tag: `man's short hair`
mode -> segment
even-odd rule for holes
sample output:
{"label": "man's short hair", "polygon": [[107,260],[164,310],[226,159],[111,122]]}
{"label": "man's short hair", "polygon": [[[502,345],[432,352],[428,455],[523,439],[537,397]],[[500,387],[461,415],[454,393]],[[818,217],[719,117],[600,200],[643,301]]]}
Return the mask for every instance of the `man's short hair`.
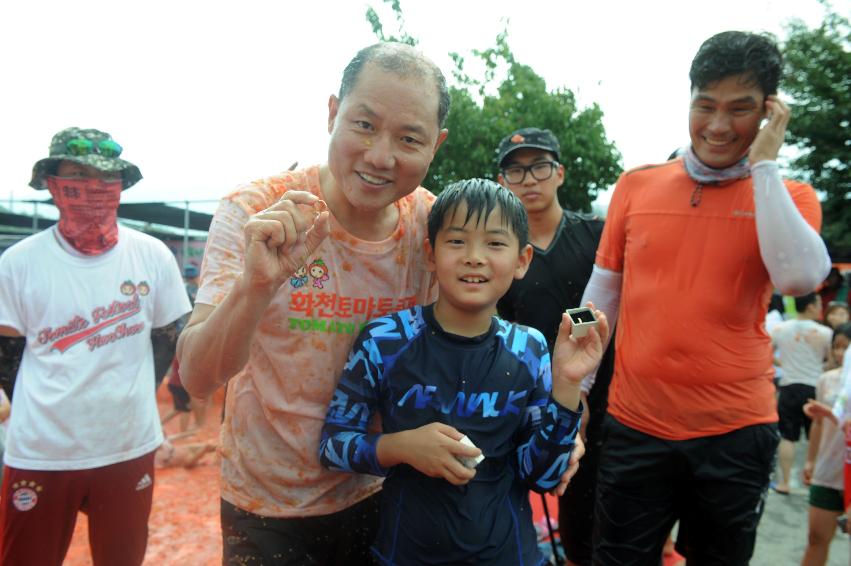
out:
{"label": "man's short hair", "polygon": [[438,99],[438,126],[443,129],[450,106],[450,96],[445,78],[441,70],[429,59],[419,51],[406,44],[395,42],[381,42],[361,49],[348,64],[344,70],[339,91],[338,97],[341,102],[350,91],[354,89],[364,66],[368,63],[373,63],[385,71],[393,73],[401,77],[421,76],[432,79],[437,89]]}
{"label": "man's short hair", "polygon": [[814,304],[819,297],[817,293],[813,292],[802,296],[798,296],[794,298],[796,311],[799,313],[803,312],[810,304]]}
{"label": "man's short hair", "polygon": [[511,229],[518,239],[521,251],[528,243],[529,233],[527,213],[520,199],[510,191],[493,181],[479,178],[474,178],[450,184],[440,194],[434,203],[428,217],[428,236],[433,248],[439,230],[443,227],[445,220],[453,216],[462,202],[467,204],[465,224],[475,215],[476,224],[485,222],[494,209],[499,208],[504,223]]}
{"label": "man's short hair", "polygon": [[699,49],[693,60],[689,74],[692,89],[702,89],[710,84],[734,75],[743,75],[749,80],[758,85],[766,96],[776,94],[782,72],[783,60],[774,38],[768,34],[764,35],[738,31],[726,31],[715,35],[705,41]]}

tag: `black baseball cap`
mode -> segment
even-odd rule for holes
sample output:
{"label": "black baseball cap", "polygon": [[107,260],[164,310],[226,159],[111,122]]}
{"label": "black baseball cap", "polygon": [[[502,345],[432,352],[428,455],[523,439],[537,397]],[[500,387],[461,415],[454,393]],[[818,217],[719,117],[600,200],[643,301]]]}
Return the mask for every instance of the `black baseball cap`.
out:
{"label": "black baseball cap", "polygon": [[560,145],[557,138],[550,130],[531,127],[518,129],[502,139],[497,149],[497,165],[501,167],[506,157],[512,152],[518,149],[525,148],[534,148],[548,151],[554,154],[556,160],[560,160]]}

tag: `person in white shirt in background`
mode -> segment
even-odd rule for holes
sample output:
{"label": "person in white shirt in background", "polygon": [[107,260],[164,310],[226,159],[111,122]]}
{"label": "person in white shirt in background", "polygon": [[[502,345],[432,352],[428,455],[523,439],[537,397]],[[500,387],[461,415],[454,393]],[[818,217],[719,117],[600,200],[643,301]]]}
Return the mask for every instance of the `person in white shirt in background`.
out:
{"label": "person in white shirt in background", "polygon": [[816,396],[816,383],[824,370],[824,364],[830,354],[832,335],[831,329],[818,322],[822,311],[821,298],[816,292],[794,298],[798,317],[778,324],[770,330],[772,345],[776,348],[783,373],[780,382],[778,404],[780,442],[778,450],[781,477],[774,487],[776,492],[787,495],[790,491],[790,477],[794,454],[794,444],[800,437],[801,428],[809,438],[810,420],[803,412],[804,403]]}
{"label": "person in white shirt in background", "polygon": [[121,193],[142,179],[137,166],[120,158],[123,148],[107,133],[93,129],[68,128],[53,136],[48,157],[34,164],[30,185],[37,190],[48,189],[60,214],[57,225],[19,241],[0,256],[0,377],[15,373],[2,494],[2,565],[61,565],[71,540],[79,510],[87,513],[93,564],[141,565],[146,548],[154,479],[154,453],[163,440],[155,396],[155,374],[163,375],[174,354],[178,334],[177,321],[191,310],[176,259],[162,241],[117,224],[117,214]]}

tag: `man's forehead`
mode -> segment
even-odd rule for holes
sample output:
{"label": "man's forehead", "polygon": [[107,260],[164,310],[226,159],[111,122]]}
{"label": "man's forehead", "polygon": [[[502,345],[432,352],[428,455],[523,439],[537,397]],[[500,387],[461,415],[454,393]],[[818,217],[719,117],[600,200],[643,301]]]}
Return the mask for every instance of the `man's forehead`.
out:
{"label": "man's forehead", "polygon": [[121,178],[122,174],[121,171],[107,172],[103,171],[91,166],[78,163],[68,160],[60,160],[56,170],[59,175],[70,173],[81,173],[87,177],[98,178]]}
{"label": "man's forehead", "polygon": [[[433,99],[435,108],[439,101],[437,82],[432,74],[427,72],[427,69],[418,67],[408,68],[404,70],[395,70],[386,68],[375,62],[369,62],[364,65],[350,94],[358,93],[363,85],[375,82],[381,85],[390,82],[409,85],[424,101]],[[384,101],[393,96],[388,89],[378,88],[377,93],[370,97],[377,101]]]}
{"label": "man's forehead", "polygon": [[709,83],[702,87],[694,86],[692,90],[692,99],[704,99],[713,100],[722,99],[726,100],[745,99],[750,98],[754,100],[760,101],[765,98],[765,94],[756,79],[750,74],[741,74],[739,75],[731,75]]}
{"label": "man's forehead", "polygon": [[513,151],[506,156],[503,162],[504,167],[512,164],[539,161],[547,161],[553,159],[553,154],[548,150],[537,148],[520,148]]}

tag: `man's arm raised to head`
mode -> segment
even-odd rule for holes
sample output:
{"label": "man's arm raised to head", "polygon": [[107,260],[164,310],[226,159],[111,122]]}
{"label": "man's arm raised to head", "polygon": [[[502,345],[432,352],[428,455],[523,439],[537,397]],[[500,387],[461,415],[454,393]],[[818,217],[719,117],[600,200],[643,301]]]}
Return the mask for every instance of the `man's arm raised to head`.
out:
{"label": "man's arm raised to head", "polygon": [[[815,193],[811,191],[799,197],[801,201],[796,203],[783,182],[776,159],[783,142],[790,115],[789,107],[775,95],[767,96],[768,122],[758,133],[749,151],[754,194],[755,219],[760,255],[772,282],[785,295],[801,296],[812,291],[827,277],[831,263],[826,246],[818,233],[821,223],[821,208]],[[804,216],[803,209],[807,209],[809,221]]]}
{"label": "man's arm raised to head", "polygon": [[197,302],[188,323],[178,341],[177,353],[183,385],[192,396],[205,398],[239,372],[247,362],[251,343],[258,323],[280,287],[305,261],[322,242],[329,232],[329,213],[325,210],[318,212],[316,206],[320,201],[315,195],[300,191],[288,191],[282,199],[267,209],[252,216],[244,226],[245,247],[244,268],[223,300],[216,306]]}

